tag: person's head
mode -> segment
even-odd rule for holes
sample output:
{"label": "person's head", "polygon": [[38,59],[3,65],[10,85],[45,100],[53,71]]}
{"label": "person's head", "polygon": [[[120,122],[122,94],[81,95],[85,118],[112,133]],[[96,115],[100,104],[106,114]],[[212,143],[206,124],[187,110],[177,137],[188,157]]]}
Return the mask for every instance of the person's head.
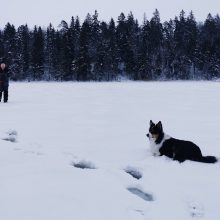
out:
{"label": "person's head", "polygon": [[5,63],[1,63],[0,66],[2,70],[4,70],[6,66],[6,64]]}

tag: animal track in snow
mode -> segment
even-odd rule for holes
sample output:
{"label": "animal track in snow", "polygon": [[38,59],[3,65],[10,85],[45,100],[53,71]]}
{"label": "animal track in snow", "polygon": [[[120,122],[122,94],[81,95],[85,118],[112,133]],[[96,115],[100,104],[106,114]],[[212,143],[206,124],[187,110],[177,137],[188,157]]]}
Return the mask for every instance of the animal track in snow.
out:
{"label": "animal track in snow", "polygon": [[96,169],[95,165],[91,162],[82,160],[82,161],[77,162],[73,162],[73,164],[72,164],[75,168],[86,169]]}
{"label": "animal track in snow", "polygon": [[45,154],[43,153],[38,151],[30,150],[25,150],[24,153],[27,154],[31,154],[39,156],[43,156]]}
{"label": "animal track in snow", "polygon": [[139,213],[144,216],[144,211],[143,210],[135,209],[137,210],[133,210],[138,213]]}
{"label": "animal track in snow", "polygon": [[15,143],[13,142],[17,142],[17,131],[15,130],[8,130],[10,131],[6,132],[7,136],[2,138],[2,140],[9,141]]}
{"label": "animal track in snow", "polygon": [[204,209],[202,205],[196,202],[190,202],[189,205],[189,209],[191,217],[196,218],[202,218],[204,215]]}
{"label": "animal track in snow", "polygon": [[127,167],[125,170],[125,172],[132,176],[133,178],[138,179],[142,178],[142,173],[136,168],[131,167]]}
{"label": "animal track in snow", "polygon": [[128,187],[127,190],[133,194],[134,194],[143,199],[146,201],[152,201],[154,200],[152,195],[148,193],[144,192],[141,190],[135,187]]}

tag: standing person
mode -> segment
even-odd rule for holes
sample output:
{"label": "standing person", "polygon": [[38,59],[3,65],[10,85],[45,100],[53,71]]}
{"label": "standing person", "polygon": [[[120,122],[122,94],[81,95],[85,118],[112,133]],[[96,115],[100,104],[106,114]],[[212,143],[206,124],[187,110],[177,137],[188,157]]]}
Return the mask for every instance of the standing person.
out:
{"label": "standing person", "polygon": [[2,98],[2,94],[3,92],[4,102],[6,102],[8,101],[8,93],[9,81],[8,72],[8,68],[4,62],[1,62],[0,67],[0,102]]}

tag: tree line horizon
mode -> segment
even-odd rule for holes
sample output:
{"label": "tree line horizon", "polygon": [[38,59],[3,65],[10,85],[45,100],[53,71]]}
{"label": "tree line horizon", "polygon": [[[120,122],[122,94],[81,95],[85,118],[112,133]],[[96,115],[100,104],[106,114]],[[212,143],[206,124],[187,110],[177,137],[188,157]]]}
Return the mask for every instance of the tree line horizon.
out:
{"label": "tree line horizon", "polygon": [[132,11],[126,16],[121,12],[116,22],[113,18],[108,22],[100,21],[96,10],[93,15],[87,14],[85,20],[81,23],[79,17],[72,17],[69,23],[63,20],[61,21],[59,28],[55,29],[51,23],[44,29],[39,26],[29,29],[28,25],[22,25],[17,28],[12,24],[8,23],[5,25],[4,29],[0,29],[0,57],[10,67],[10,75],[12,80],[25,80],[32,81],[36,80],[61,81],[110,81],[126,79],[133,80],[197,80],[201,79],[210,80],[215,79],[220,77],[220,18],[218,14],[213,16],[209,13],[204,22],[197,22],[192,11],[187,16],[182,9],[179,15],[169,21],[161,22],[159,11],[156,9],[150,19],[144,18],[141,25],[134,17]]}

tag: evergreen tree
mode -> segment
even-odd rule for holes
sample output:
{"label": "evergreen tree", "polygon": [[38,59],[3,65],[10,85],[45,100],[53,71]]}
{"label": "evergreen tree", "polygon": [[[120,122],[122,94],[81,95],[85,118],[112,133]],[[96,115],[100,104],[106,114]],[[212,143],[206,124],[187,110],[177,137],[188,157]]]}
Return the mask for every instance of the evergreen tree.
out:
{"label": "evergreen tree", "polygon": [[188,67],[188,74],[187,78],[194,78],[196,74],[196,66],[197,56],[196,58],[197,50],[198,34],[198,30],[195,18],[193,12],[191,11],[186,21],[186,33],[185,37],[186,51],[185,51],[187,58],[188,62],[187,62],[189,66]]}
{"label": "evergreen tree", "polygon": [[116,29],[115,22],[112,18],[108,26],[108,35],[107,37],[108,41],[107,58],[108,61],[107,62],[109,65],[107,80],[113,80],[117,79],[118,74],[119,70],[119,60],[120,60],[117,48],[116,33]]}
{"label": "evergreen tree", "polygon": [[210,75],[210,70],[212,63],[212,59],[214,55],[215,51],[215,49],[214,42],[215,42],[214,38],[216,29],[215,28],[215,23],[214,19],[211,14],[208,14],[207,19],[206,19],[204,24],[201,28],[200,33],[200,46],[199,44],[200,52],[200,69],[204,78],[209,79],[214,76],[211,73]]}
{"label": "evergreen tree", "polygon": [[30,48],[30,37],[29,30],[27,25],[23,25],[19,27],[17,33],[17,38],[18,56],[18,63],[19,69],[17,69],[17,79],[22,80],[27,79],[29,71],[30,59],[30,52],[29,54]]}
{"label": "evergreen tree", "polygon": [[215,64],[217,60],[217,55],[216,51],[217,47],[216,37],[217,27],[215,21],[215,20],[211,14],[209,14],[202,28],[200,35],[200,46],[202,57],[201,55],[201,60],[202,74],[204,78],[210,79],[216,76],[217,76],[218,71],[219,70],[215,68]]}
{"label": "evergreen tree", "polygon": [[149,37],[150,43],[149,47],[151,56],[151,64],[154,77],[152,78],[156,78],[161,76],[162,72],[162,53],[163,35],[163,29],[160,19],[159,11],[156,9],[151,20],[150,21],[150,28]]}
{"label": "evergreen tree", "polygon": [[138,52],[138,74],[137,74],[135,79],[138,80],[149,80],[153,78],[152,72],[151,59],[151,50],[150,31],[150,23],[145,17],[143,25],[141,29],[140,38],[140,46]]}
{"label": "evergreen tree", "polygon": [[41,80],[43,79],[44,71],[44,34],[40,26],[38,29],[35,25],[32,35],[31,55],[31,68],[34,80]]}
{"label": "evergreen tree", "polygon": [[163,67],[164,65],[163,72],[163,77],[168,79],[172,79],[175,75],[174,63],[175,57],[175,52],[174,33],[175,28],[174,24],[174,21],[172,20],[168,21],[170,22],[165,22],[164,25],[164,33],[163,42],[164,40],[163,47]]}
{"label": "evergreen tree", "polygon": [[61,35],[59,31],[57,31],[55,32],[53,54],[52,65],[54,68],[53,77],[55,80],[59,80],[59,81],[63,79],[62,64],[61,62],[62,58],[62,39]]}
{"label": "evergreen tree", "polygon": [[100,28],[99,33],[99,41],[98,41],[96,46],[96,50],[95,55],[96,53],[96,59],[94,60],[93,77],[94,79],[99,81],[106,80],[106,72],[108,71],[107,56],[107,48],[108,50],[107,41],[107,24],[104,22],[102,22],[99,27]]}
{"label": "evergreen tree", "polygon": [[131,11],[128,15],[126,22],[126,38],[127,40],[125,50],[126,55],[125,56],[125,61],[126,71],[129,75],[129,78],[134,79],[135,75],[135,73],[137,70],[136,66],[137,60],[137,53],[138,41],[139,31],[138,24],[137,20],[135,20],[133,15]]}
{"label": "evergreen tree", "polygon": [[91,75],[91,58],[89,52],[90,47],[91,31],[92,30],[91,26],[92,22],[91,23],[91,18],[90,14],[88,14],[84,22],[83,22],[80,34],[79,43],[79,53],[74,65],[74,70],[77,74],[77,80],[79,81],[83,81],[92,80]]}
{"label": "evergreen tree", "polygon": [[47,27],[46,35],[46,39],[45,42],[46,46],[45,55],[45,67],[46,77],[48,80],[56,78],[52,75],[54,75],[55,69],[54,62],[53,62],[55,58],[55,30],[50,22],[48,29]]}
{"label": "evergreen tree", "polygon": [[118,18],[118,24],[116,28],[116,35],[117,51],[118,55],[119,67],[120,74],[125,74],[126,70],[125,64],[126,60],[126,55],[128,43],[127,34],[126,19],[124,13],[121,13],[119,17]]}
{"label": "evergreen tree", "polygon": [[216,58],[215,71],[217,76],[218,75],[219,77],[220,73],[220,18],[218,14],[217,14],[215,18],[216,30],[216,40],[215,38],[216,44],[216,55],[215,53]]}
{"label": "evergreen tree", "polygon": [[73,80],[76,80],[77,76],[75,70],[74,72],[74,67],[76,59],[77,55],[78,57],[79,50],[79,46],[80,28],[80,24],[78,16],[75,20],[72,16],[70,27],[69,30],[70,51],[71,63],[70,70],[72,77]]}
{"label": "evergreen tree", "polygon": [[79,17],[77,16],[75,20],[74,32],[75,34],[74,33],[75,40],[74,42],[75,46],[75,50],[76,56],[79,52],[79,42],[81,27]]}
{"label": "evergreen tree", "polygon": [[[67,22],[63,21],[62,21],[60,25],[61,29],[60,31],[61,35],[62,42],[61,53],[61,61],[60,59],[63,74],[62,79],[63,80],[71,80],[73,79],[72,64],[74,60],[74,46],[72,42],[72,29],[68,27],[68,26]],[[74,24],[74,18],[72,18],[71,25],[73,28]]]}
{"label": "evergreen tree", "polygon": [[2,32],[0,29],[0,59],[2,59],[3,58],[5,53],[4,50],[4,37]]}
{"label": "evergreen tree", "polygon": [[188,62],[187,56],[186,55],[187,51],[186,47],[187,49],[186,41],[187,43],[187,35],[186,37],[187,31],[187,23],[185,15],[185,11],[184,13],[183,9],[180,13],[179,19],[176,17],[174,21],[175,23],[174,39],[175,43],[175,50],[174,67],[174,78],[187,79],[188,79],[189,73],[187,68]]}
{"label": "evergreen tree", "polygon": [[91,59],[91,63],[92,67],[91,72],[91,76],[90,76],[92,80],[100,80],[101,76],[100,75],[102,71],[100,70],[102,69],[101,66],[103,65],[103,61],[101,57],[102,56],[101,54],[102,46],[104,39],[101,38],[100,22],[98,19],[98,13],[96,10],[93,16],[92,14],[91,21],[91,37],[89,45],[89,55]]}
{"label": "evergreen tree", "polygon": [[16,81],[17,65],[17,59],[18,59],[17,55],[16,38],[16,30],[14,26],[9,23],[7,23],[4,30],[4,38],[3,36],[4,44],[4,57],[6,60],[6,61],[10,68],[11,75],[11,79],[15,79]]}

